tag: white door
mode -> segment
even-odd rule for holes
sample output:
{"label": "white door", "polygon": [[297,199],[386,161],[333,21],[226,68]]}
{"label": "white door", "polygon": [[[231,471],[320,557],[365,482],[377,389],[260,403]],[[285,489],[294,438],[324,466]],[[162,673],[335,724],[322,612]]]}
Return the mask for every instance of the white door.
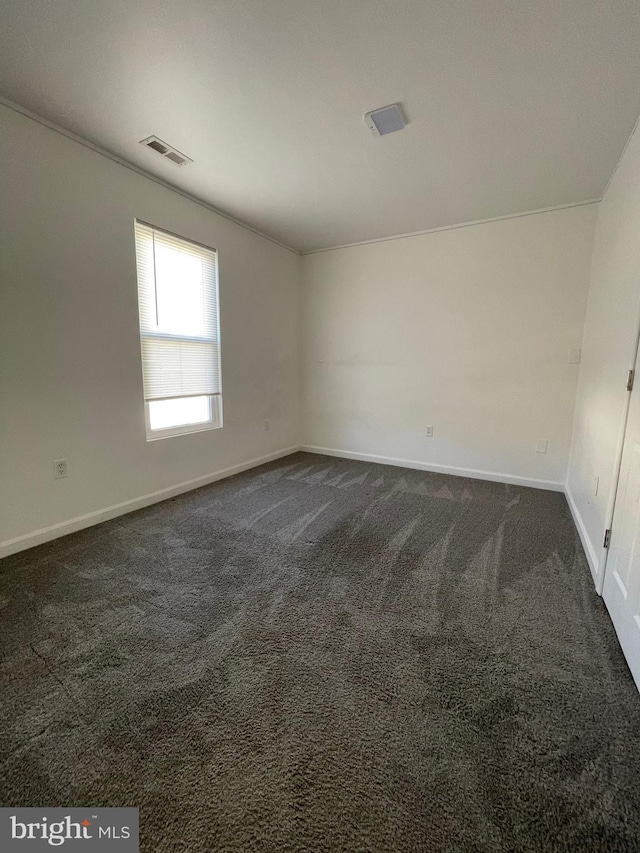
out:
{"label": "white door", "polygon": [[640,690],[640,376],[637,362],[635,387],[631,394],[610,543],[604,581],[603,595],[624,653],[636,683]]}

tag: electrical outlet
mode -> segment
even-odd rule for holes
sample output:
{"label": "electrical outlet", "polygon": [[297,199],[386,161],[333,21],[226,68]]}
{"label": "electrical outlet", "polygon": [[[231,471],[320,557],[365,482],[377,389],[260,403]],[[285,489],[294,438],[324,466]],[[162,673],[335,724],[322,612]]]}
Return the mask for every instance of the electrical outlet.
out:
{"label": "electrical outlet", "polygon": [[548,450],[549,442],[548,440],[538,440],[536,447],[536,453],[546,454]]}
{"label": "electrical outlet", "polygon": [[269,420],[264,419],[264,431],[269,431],[270,429],[270,424]]}
{"label": "electrical outlet", "polygon": [[61,459],[54,462],[54,478],[57,479],[65,478],[68,476],[67,461],[66,459]]}
{"label": "electrical outlet", "polygon": [[433,426],[428,424],[425,428],[425,437],[433,437]]}

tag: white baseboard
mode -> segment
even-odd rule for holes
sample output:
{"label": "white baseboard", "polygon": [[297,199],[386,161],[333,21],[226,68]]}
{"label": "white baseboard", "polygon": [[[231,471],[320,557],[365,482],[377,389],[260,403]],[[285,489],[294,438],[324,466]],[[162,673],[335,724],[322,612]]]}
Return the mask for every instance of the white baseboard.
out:
{"label": "white baseboard", "polygon": [[298,448],[302,451],[381,464],[408,468],[490,481],[562,492],[564,491],[564,484],[559,482],[526,478],[521,476],[474,469],[466,469],[407,459],[381,456],[374,454],[368,454],[322,447],[304,445]]}
{"label": "white baseboard", "polygon": [[0,559],[7,556],[164,500],[286,456],[299,451],[303,451],[325,455],[446,474],[564,492],[583,545],[589,566],[597,586],[598,570],[598,561],[570,491],[562,484],[554,481],[538,480],[494,472],[452,467],[412,460],[305,445],[288,447],[276,452],[151,493],[45,528],[0,543]]}
{"label": "white baseboard", "polygon": [[599,570],[599,560],[597,556],[592,543],[588,535],[582,518],[572,494],[567,485],[565,485],[564,492],[568,504],[584,550],[585,554],[594,582],[597,592],[601,594],[599,579],[600,575]]}
{"label": "white baseboard", "polygon": [[0,543],[0,558],[4,557],[108,520],[127,513],[150,505],[242,472],[266,463],[289,455],[300,450],[300,446],[291,446],[264,456],[215,472],[151,493],[113,505],[31,533]]}

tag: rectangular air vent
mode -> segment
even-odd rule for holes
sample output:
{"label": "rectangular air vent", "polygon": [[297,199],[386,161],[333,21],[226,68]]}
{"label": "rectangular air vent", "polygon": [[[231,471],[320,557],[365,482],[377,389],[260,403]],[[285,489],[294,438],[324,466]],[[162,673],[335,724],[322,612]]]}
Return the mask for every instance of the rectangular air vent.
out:
{"label": "rectangular air vent", "polygon": [[140,144],[144,145],[161,155],[161,156],[179,166],[183,166],[194,161],[155,136],[151,136],[140,141]]}

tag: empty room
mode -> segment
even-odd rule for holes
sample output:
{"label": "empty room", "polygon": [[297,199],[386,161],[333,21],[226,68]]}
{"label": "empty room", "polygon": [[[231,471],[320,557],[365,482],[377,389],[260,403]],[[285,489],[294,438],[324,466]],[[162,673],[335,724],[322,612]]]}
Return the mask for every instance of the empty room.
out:
{"label": "empty room", "polygon": [[640,851],[640,377],[640,4],[633,0],[139,0],[0,0],[0,850],[227,851],[366,853]]}

